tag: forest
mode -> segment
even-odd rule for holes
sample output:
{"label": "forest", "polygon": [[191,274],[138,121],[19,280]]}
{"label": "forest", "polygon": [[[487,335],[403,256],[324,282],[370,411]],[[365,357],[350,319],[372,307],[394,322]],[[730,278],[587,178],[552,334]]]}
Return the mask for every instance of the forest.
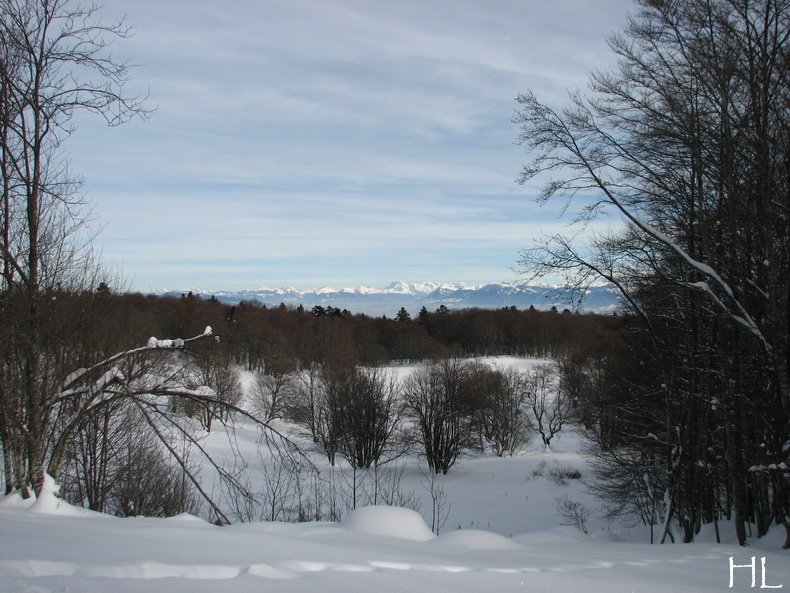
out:
{"label": "forest", "polygon": [[[555,373],[537,373],[532,378],[474,364],[475,357],[504,355],[569,361],[610,352],[631,322],[628,318],[516,309],[451,311],[442,305],[435,312],[421,311],[414,321],[403,311],[392,319],[355,315],[347,311],[262,306],[254,302],[231,306],[185,294],[180,298],[112,292],[105,283],[93,291],[48,293],[42,342],[47,347],[51,393],[60,392],[57,403],[66,407],[51,418],[47,468],[76,502],[97,510],[125,513],[146,508],[151,515],[179,511],[190,497],[157,497],[167,487],[146,488],[152,501],[145,503],[130,491],[140,471],[152,476],[166,465],[159,442],[146,451],[123,449],[129,439],[145,441],[133,419],[144,420],[162,441],[161,425],[188,416],[209,432],[214,423],[231,422],[236,414],[253,415],[262,425],[279,418],[303,425],[333,463],[337,452],[365,468],[379,463],[386,447],[410,449],[419,442],[432,470],[446,474],[463,448],[514,454],[529,439],[528,431],[539,431],[546,445],[570,417],[570,397],[549,398]],[[6,493],[25,486],[23,408],[15,398],[3,398],[4,476]],[[397,385],[375,369],[405,363],[425,363],[425,375]],[[425,428],[427,435],[399,434],[399,444],[391,442],[401,417],[424,418],[435,414],[437,425]],[[241,369],[254,374],[253,407],[242,410]],[[348,439],[356,443],[379,440],[372,453],[349,452]],[[431,450],[432,433],[445,434],[453,446],[440,450]],[[3,375],[6,393],[12,393],[24,376],[8,372]],[[369,406],[373,418],[368,424],[354,425]],[[6,347],[3,359],[14,361],[20,354]],[[537,422],[527,419],[528,406],[535,407]],[[379,424],[389,427],[381,437],[376,436]],[[199,339],[187,342],[178,336],[194,336]],[[200,333],[208,324],[211,335]]]}
{"label": "forest", "polygon": [[[623,224],[580,247],[571,235],[554,235],[522,254],[522,272],[534,278],[562,272],[573,289],[604,279],[618,288],[624,301],[624,312],[611,317],[528,310],[421,311],[413,320],[404,310],[395,319],[373,318],[335,309],[265,308],[249,302],[233,307],[188,295],[173,299],[114,291],[87,240],[85,206],[58,150],[71,132],[74,113],[98,114],[113,125],[149,115],[141,100],[123,94],[128,69],[109,54],[107,38],[126,36],[124,27],[95,24],[93,9],[63,3],[0,0],[0,124],[2,184],[0,308],[0,433],[5,491],[18,489],[26,498],[43,491],[47,474],[63,481],[70,497],[106,509],[102,496],[117,497],[116,513],[141,513],[141,504],[118,494],[153,472],[130,460],[171,458],[186,473],[189,465],[169,437],[181,430],[180,417],[198,418],[206,431],[241,414],[265,429],[280,412],[307,424],[330,458],[337,452],[361,465],[375,463],[379,451],[359,453],[352,420],[340,414],[359,400],[385,391],[373,368],[393,362],[427,361],[399,398],[422,432],[417,437],[433,473],[449,471],[456,451],[473,440],[505,453],[510,447],[489,422],[501,400],[491,394],[517,394],[517,410],[538,400],[539,378],[488,374],[459,359],[501,354],[552,358],[557,364],[557,395],[584,431],[596,469],[593,486],[613,514],[630,513],[657,529],[658,541],[671,537],[670,525],[678,524],[687,543],[706,525],[730,521],[742,546],[752,525],[758,536],[783,523],[790,543],[790,64],[788,53],[790,5],[777,0],[640,1],[627,29],[609,38],[618,66],[591,75],[588,93],[572,93],[566,107],[547,105],[531,90],[518,97],[519,141],[528,154],[520,182],[546,181],[539,201],[563,204],[581,226],[611,214]],[[277,384],[293,373],[311,374],[322,397],[337,404],[321,415],[313,399],[276,411]],[[268,395],[269,412],[241,408],[233,368],[257,372]],[[463,442],[431,438],[436,408],[456,423],[449,427]],[[128,448],[110,466],[102,459],[115,451],[118,433],[145,449]],[[115,467],[111,488],[87,492],[105,481]],[[211,499],[195,475],[188,486]],[[155,439],[138,439],[138,425]],[[375,396],[378,406],[392,398]]]}
{"label": "forest", "polygon": [[[678,436],[678,417],[687,419],[690,411],[668,397],[665,382],[667,361],[658,359],[643,319],[635,315],[591,315],[517,308],[421,311],[413,320],[405,311],[391,319],[322,308],[267,307],[252,302],[232,306],[186,294],[179,298],[114,292],[104,283],[92,291],[47,293],[42,343],[47,347],[52,392],[58,392],[57,379],[121,353],[135,352],[108,380],[106,364],[94,369],[91,375],[111,397],[100,403],[131,398],[172,415],[196,418],[206,431],[215,423],[229,422],[242,398],[238,369],[254,372],[258,406],[252,412],[264,423],[280,417],[303,425],[333,462],[337,453],[365,468],[378,463],[386,448],[396,446],[388,432],[375,447],[377,425],[394,427],[400,417],[424,418],[425,401],[401,405],[414,396],[420,377],[405,385],[391,386],[375,368],[394,364],[422,362],[440,376],[448,402],[427,401],[446,419],[461,418],[457,428],[447,424],[433,430],[454,430],[455,451],[432,451],[416,433],[397,446],[419,446],[434,471],[446,473],[463,447],[512,455],[527,438],[526,429],[551,440],[530,410],[539,394],[539,376],[510,377],[503,371],[474,366],[475,357],[505,355],[555,360],[556,403],[567,406],[558,420],[578,424],[587,436],[596,469],[595,490],[612,516],[630,514],[659,530],[671,509],[690,542],[702,525],[731,519],[734,511],[732,474],[725,432],[716,428],[722,410],[714,403],[699,412],[700,431],[693,433],[705,455],[706,465],[669,447]],[[117,402],[100,414],[84,414],[56,464],[67,495],[85,506],[118,513],[176,513],[195,498],[171,490],[160,443],[123,453],[136,461],[121,463],[118,443],[135,413]],[[741,448],[742,463],[748,463],[746,521],[765,531],[782,519],[782,469],[756,471],[771,464],[766,447]],[[17,400],[5,397],[3,410],[4,478],[7,493],[25,482],[24,444]],[[750,422],[742,436],[754,442],[770,437],[770,426]],[[378,420],[354,426],[369,401]],[[52,419],[52,439],[64,431],[62,411]],[[12,393],[20,375],[3,374],[5,393]],[[158,466],[162,482],[155,488],[140,479],[140,472],[154,477]],[[364,455],[353,447],[372,442],[373,452]],[[4,361],[17,357],[4,340]],[[139,350],[152,336],[159,348]],[[146,497],[134,489],[134,483],[145,483]],[[671,492],[674,509],[668,508],[664,493]],[[180,335],[203,338],[183,344]],[[211,336],[200,336],[206,324],[212,328]],[[376,398],[376,387],[389,395]],[[149,401],[153,392],[163,396]]]}

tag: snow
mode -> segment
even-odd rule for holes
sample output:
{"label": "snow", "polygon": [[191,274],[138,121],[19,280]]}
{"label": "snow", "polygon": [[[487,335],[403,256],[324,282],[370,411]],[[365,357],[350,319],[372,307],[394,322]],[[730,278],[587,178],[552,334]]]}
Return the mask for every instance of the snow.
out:
{"label": "snow", "polygon": [[505,537],[491,532],[474,529],[460,529],[439,535],[436,539],[436,544],[460,548],[464,550],[514,550],[519,549],[523,551],[524,547],[513,539]]}
{"label": "snow", "polygon": [[[680,593],[726,590],[729,578],[729,557],[735,557],[735,564],[747,564],[753,555],[766,558],[766,582],[771,585],[790,584],[790,573],[786,553],[706,543],[665,546],[609,541],[604,537],[589,537],[569,526],[510,538],[478,530],[455,530],[424,541],[394,536],[391,527],[378,534],[366,531],[378,522],[400,518],[398,509],[362,509],[341,525],[326,523],[297,524],[259,523],[218,527],[188,516],[168,519],[124,519],[71,514],[66,504],[44,515],[2,505],[0,509],[0,592],[25,591],[40,593],[63,591],[131,593],[138,591],[172,593],[287,591],[308,592],[424,591],[433,593],[533,591]],[[751,583],[749,569],[737,569],[734,574],[736,590],[746,591]],[[396,535],[416,536],[414,517]]]}
{"label": "snow", "polygon": [[45,474],[44,486],[40,495],[29,508],[30,512],[42,514],[56,514],[62,508],[69,509],[69,505],[66,505],[62,500],[57,497],[59,491],[59,487],[51,476]]}
{"label": "snow", "polygon": [[[150,337],[145,346],[150,349],[162,348],[163,349],[179,349],[184,347],[185,340],[180,338],[172,339],[158,339],[155,337]],[[201,336],[206,336],[211,335],[212,331],[211,327],[207,326]]]}
{"label": "snow", "polygon": [[175,340],[169,339],[159,339],[153,336],[148,339],[147,344],[147,348],[153,349],[158,348],[174,348],[176,343]]}
{"label": "snow", "polygon": [[[787,552],[780,549],[784,530],[776,530],[743,548],[736,545],[732,525],[719,524],[724,543],[717,544],[712,526],[706,527],[693,544],[650,545],[648,529],[623,523],[607,524],[598,515],[598,502],[586,492],[583,482],[589,475],[579,434],[564,428],[548,452],[536,441],[512,458],[497,458],[489,454],[464,454],[446,476],[438,476],[435,485],[446,496],[445,519],[437,537],[430,530],[431,499],[423,462],[412,455],[403,461],[402,487],[417,497],[420,512],[391,506],[363,506],[345,514],[342,521],[302,523],[256,522],[219,527],[188,513],[165,519],[113,517],[74,507],[56,497],[57,486],[49,476],[39,500],[22,500],[18,493],[0,499],[0,593],[53,593],[58,592],[111,593],[257,593],[261,591],[328,593],[396,592],[457,593],[561,592],[596,593],[694,593],[751,590],[751,570],[746,568],[733,569],[734,588],[729,588],[731,557],[735,565],[748,565],[755,556],[758,584],[764,557],[766,585],[790,587],[790,564]],[[217,457],[235,452],[247,455],[251,466],[257,453],[257,431],[241,423],[229,439],[216,429],[202,443]],[[557,511],[557,499],[566,496],[590,509],[589,535],[566,523]],[[530,368],[546,362],[502,357],[489,362]],[[349,475],[347,465],[336,468],[321,467],[322,472]],[[571,468],[580,471],[583,479],[562,478]],[[393,367],[390,372],[403,377],[410,367]]]}
{"label": "snow", "polygon": [[[308,310],[316,305],[346,308],[355,313],[393,316],[402,306],[414,314],[423,306],[432,311],[442,304],[450,308],[467,308],[471,307],[499,309],[503,306],[515,306],[523,309],[531,306],[546,310],[553,306],[564,308],[574,306],[567,294],[563,295],[562,287],[528,283],[524,281],[477,284],[429,282],[415,283],[396,281],[383,288],[364,286],[335,289],[331,287],[316,289],[300,289],[292,287],[271,288],[263,287],[253,290],[204,292],[192,292],[204,298],[211,296],[226,304],[237,305],[243,301],[255,301],[275,308],[281,303],[293,306],[301,305]],[[619,296],[611,285],[600,283],[591,285],[586,297],[584,307],[586,311],[608,313],[619,307]],[[185,293],[180,291],[155,291],[155,293],[177,297]]]}
{"label": "snow", "polygon": [[89,370],[84,368],[79,368],[67,376],[63,383],[63,387],[67,387],[82,377]]}
{"label": "snow", "polygon": [[420,515],[413,510],[385,505],[378,506],[368,506],[353,510],[340,522],[344,528],[357,533],[389,537],[417,541],[427,541],[435,537],[431,530]]}

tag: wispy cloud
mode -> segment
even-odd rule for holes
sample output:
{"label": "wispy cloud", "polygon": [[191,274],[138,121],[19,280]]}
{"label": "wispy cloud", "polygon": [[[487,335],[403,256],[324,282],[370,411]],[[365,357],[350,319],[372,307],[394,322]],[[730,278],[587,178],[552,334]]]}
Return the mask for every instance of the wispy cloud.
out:
{"label": "wispy cloud", "polygon": [[149,122],[134,122],[110,131],[92,120],[79,120],[77,133],[69,143],[73,167],[84,175],[104,230],[102,241],[107,259],[121,262],[137,288],[200,286],[211,289],[253,287],[264,284],[376,284],[396,279],[480,282],[512,278],[518,251],[540,232],[563,225],[555,210],[537,210],[527,189],[513,184],[523,158],[512,122],[516,94],[530,87],[550,100],[561,100],[567,88],[583,85],[588,69],[612,63],[603,39],[626,16],[629,0],[496,1],[458,0],[375,2],[357,0],[237,0],[221,7],[211,0],[106,0],[102,13],[109,18],[126,14],[138,33],[115,49],[138,64],[131,90],[149,91],[157,110]]}

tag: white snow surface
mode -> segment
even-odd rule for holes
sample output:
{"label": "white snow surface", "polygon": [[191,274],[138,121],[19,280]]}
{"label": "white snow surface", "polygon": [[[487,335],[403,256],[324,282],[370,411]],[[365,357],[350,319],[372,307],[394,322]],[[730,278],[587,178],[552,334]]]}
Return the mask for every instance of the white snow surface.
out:
{"label": "white snow surface", "polygon": [[357,533],[417,541],[427,541],[436,537],[421,516],[413,510],[385,505],[367,506],[353,510],[342,520],[341,524],[344,528]]}
{"label": "white snow surface", "polygon": [[[71,506],[56,496],[57,485],[48,477],[43,495],[36,501],[24,501],[17,493],[0,499],[0,593],[209,593],[309,592],[314,593],[385,593],[394,592],[457,593],[561,592],[596,593],[702,593],[751,590],[751,568],[733,568],[734,587],[730,588],[730,557],[735,565],[749,565],[755,556],[756,585],[790,587],[790,564],[787,550],[781,550],[784,530],[777,530],[743,548],[734,544],[732,525],[719,525],[726,544],[716,544],[712,527],[704,530],[693,544],[650,545],[646,528],[607,524],[597,517],[599,502],[586,493],[581,480],[557,480],[558,469],[577,469],[589,477],[578,434],[566,429],[547,452],[534,440],[517,456],[502,459],[480,454],[463,456],[439,482],[447,498],[448,517],[438,536],[430,532],[430,502],[422,459],[409,456],[403,468],[403,487],[414,491],[421,503],[420,512],[389,506],[366,506],[346,513],[340,522],[285,523],[263,522],[217,526],[187,514],[166,519],[113,517]],[[589,535],[563,522],[555,503],[562,495],[581,503],[590,510]],[[233,437],[240,452],[254,448],[255,431],[240,423]],[[209,434],[204,442],[217,456],[224,452],[220,433]],[[497,365],[514,364],[527,368],[541,362],[499,357]],[[403,376],[410,369],[401,367],[392,370]]]}
{"label": "white snow surface", "polygon": [[[290,591],[299,592],[381,592],[420,591],[440,593],[529,591],[533,592],[674,593],[723,591],[729,588],[729,557],[735,557],[735,564],[749,564],[751,556],[766,558],[766,581],[768,585],[790,584],[790,567],[786,553],[707,543],[665,546],[617,542],[604,537],[588,537],[569,527],[512,538],[475,530],[452,531],[421,542],[427,527],[399,527],[398,535],[375,533],[380,527],[378,508],[354,518],[354,529],[343,524],[315,523],[300,524],[258,523],[218,527],[186,515],[167,519],[117,518],[83,512],[75,514],[64,505],[47,514],[27,512],[15,504],[4,503],[0,509],[0,592],[29,592],[134,593],[141,591],[171,593]],[[735,591],[750,589],[750,569],[735,569]],[[384,519],[396,518],[392,508],[384,508]]]}

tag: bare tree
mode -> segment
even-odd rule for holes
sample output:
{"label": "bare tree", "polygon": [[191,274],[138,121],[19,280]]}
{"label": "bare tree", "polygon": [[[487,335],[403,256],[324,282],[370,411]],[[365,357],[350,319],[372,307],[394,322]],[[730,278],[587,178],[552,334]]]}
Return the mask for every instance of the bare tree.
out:
{"label": "bare tree", "polygon": [[437,535],[444,526],[449,516],[450,510],[450,506],[447,495],[440,481],[440,478],[437,472],[431,471],[424,476],[423,485],[431,500],[431,531]]}
{"label": "bare tree", "polygon": [[121,480],[124,469],[128,464],[124,462],[129,453],[122,450],[137,441],[140,434],[140,416],[125,402],[119,402],[107,406],[100,412],[87,419],[80,430],[71,441],[66,463],[63,471],[57,478],[63,497],[71,502],[101,512],[109,511],[109,504],[116,484]]}
{"label": "bare tree", "polygon": [[[0,435],[14,458],[15,482],[28,496],[28,484],[39,494],[44,482],[45,449],[51,427],[52,369],[45,353],[46,291],[77,286],[85,279],[78,232],[82,220],[73,216],[80,206],[74,195],[75,181],[69,177],[59,151],[63,140],[72,132],[74,115],[80,111],[98,114],[112,125],[146,114],[138,100],[126,97],[122,91],[128,75],[127,65],[114,59],[109,51],[110,39],[126,37],[130,31],[123,23],[108,25],[98,20],[95,7],[82,8],[67,0],[1,0],[0,5],[0,134],[3,181],[2,218],[2,288],[6,296],[25,301],[25,313],[17,317],[2,316],[14,320],[3,337],[13,342],[18,354],[18,383],[13,386],[12,406],[4,406],[1,420],[6,424]],[[11,438],[11,433],[23,424],[26,428],[23,439]]]}
{"label": "bare tree", "polygon": [[221,420],[243,417],[253,422],[260,430],[264,441],[277,455],[295,459],[304,459],[293,443],[253,415],[229,401],[220,399],[213,389],[195,388],[188,368],[176,357],[188,355],[187,347],[212,335],[212,329],[208,326],[202,334],[186,339],[164,339],[150,338],[146,345],[117,353],[89,367],[76,370],[67,377],[52,402],[53,412],[57,419],[47,450],[47,473],[57,477],[68,462],[71,444],[84,428],[107,408],[119,404],[128,405],[138,413],[145,434],[156,442],[173,467],[179,468],[180,480],[191,487],[209,506],[217,521],[228,523],[229,518],[202,482],[195,466],[190,463],[190,455],[199,455],[206,466],[212,469],[226,488],[251,496],[237,476],[207,451],[180,414],[172,410],[171,401],[176,399],[184,403],[177,409],[196,406],[202,409],[225,410],[216,416]]}
{"label": "bare tree", "polygon": [[512,455],[529,439],[530,422],[527,413],[527,402],[529,390],[527,379],[518,369],[512,368],[503,369],[480,363],[472,366],[467,384],[468,399],[473,402],[473,411],[479,423],[482,436],[494,450],[497,456],[501,457],[507,454]]}
{"label": "bare tree", "polygon": [[388,456],[397,457],[400,453],[399,449],[394,448],[396,435],[399,428],[403,408],[398,387],[393,376],[377,368],[357,368],[336,378],[329,384],[337,397],[342,428],[342,437],[340,441],[340,452],[351,464],[353,468],[368,468],[386,461]]}
{"label": "bare tree", "polygon": [[290,419],[306,425],[314,442],[319,442],[319,416],[320,412],[319,405],[322,392],[324,388],[323,374],[321,365],[313,362],[306,365],[306,367],[297,372],[295,379],[294,398],[293,404],[289,412]]}
{"label": "bare tree", "polygon": [[546,450],[550,449],[550,443],[554,436],[559,433],[568,419],[571,409],[570,399],[564,390],[558,389],[557,380],[557,375],[554,369],[547,365],[543,365],[536,368],[531,372],[527,380],[527,402],[531,409],[536,429],[540,435]]}
{"label": "bare tree", "polygon": [[191,416],[197,416],[203,426],[207,431],[211,431],[213,420],[216,418],[223,422],[227,419],[229,409],[238,406],[242,398],[242,392],[238,371],[232,362],[227,352],[222,352],[210,346],[193,352],[192,359],[186,368],[190,375],[186,383],[190,389],[202,390],[203,394],[210,396],[208,400],[191,400],[186,407],[187,414]]}
{"label": "bare tree", "polygon": [[116,473],[107,493],[107,501],[104,511],[120,516],[160,516],[165,517],[184,513],[199,514],[201,502],[186,472],[197,475],[198,469],[190,458],[188,444],[183,440],[184,449],[181,453],[181,457],[188,469],[184,469],[176,460],[165,451],[152,433],[144,430],[130,432],[125,439],[117,444]]}
{"label": "bare tree", "polygon": [[[631,311],[643,320],[647,348],[665,370],[652,392],[663,401],[664,417],[656,419],[654,432],[665,445],[667,517],[679,520],[689,541],[703,523],[731,510],[739,542],[746,543],[745,521],[754,518],[762,534],[772,521],[785,523],[790,547],[790,481],[770,469],[788,462],[787,438],[790,403],[790,310],[787,278],[790,271],[789,83],[790,4],[773,0],[636,0],[638,9],[622,34],[611,36],[610,47],[619,60],[616,69],[591,75],[590,94],[574,93],[565,108],[553,108],[528,92],[519,97],[520,140],[530,151],[530,162],[523,168],[522,183],[547,175],[541,200],[560,199],[585,224],[607,211],[624,220],[624,229],[584,245],[566,236],[555,236],[525,254],[524,264],[534,276],[563,269],[582,288],[595,278],[606,278],[621,291]],[[719,464],[724,471],[698,471]]]}
{"label": "bare tree", "polygon": [[471,432],[470,425],[470,412],[465,404],[463,389],[467,374],[467,368],[464,362],[457,359],[448,359],[438,362],[425,365],[414,372],[406,381],[404,387],[404,396],[410,414],[416,419],[418,434],[416,438],[423,448],[431,472],[446,474],[454,464],[459,454],[469,441]]}
{"label": "bare tree", "polygon": [[397,386],[393,377],[376,368],[352,368],[333,371],[323,381],[324,388],[319,399],[317,419],[317,433],[330,462],[334,465],[335,454],[340,453],[355,469],[366,469],[388,460],[387,453],[393,458],[400,454],[400,450],[394,447],[402,413],[402,407]]}
{"label": "bare tree", "polygon": [[297,390],[298,381],[296,373],[277,370],[266,372],[258,370],[254,373],[255,380],[252,386],[253,403],[267,421],[273,419],[287,416],[294,403],[294,397]]}

